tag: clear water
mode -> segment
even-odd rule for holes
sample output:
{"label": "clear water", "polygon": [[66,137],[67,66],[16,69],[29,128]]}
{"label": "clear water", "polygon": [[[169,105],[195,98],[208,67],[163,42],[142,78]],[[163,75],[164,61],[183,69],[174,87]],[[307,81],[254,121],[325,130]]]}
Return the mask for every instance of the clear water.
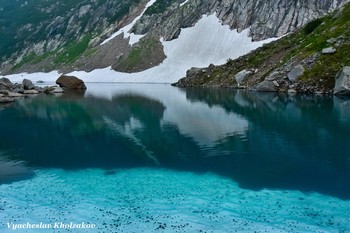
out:
{"label": "clear water", "polygon": [[19,229],[15,232],[284,232],[350,232],[350,99],[320,96],[280,95],[273,93],[251,93],[242,91],[213,89],[179,89],[168,85],[126,84],[88,84],[88,90],[85,94],[69,93],[58,96],[38,96],[21,100],[12,105],[0,107],[0,232],[14,232],[7,224],[30,224],[79,223],[83,222],[97,225],[92,229]]}

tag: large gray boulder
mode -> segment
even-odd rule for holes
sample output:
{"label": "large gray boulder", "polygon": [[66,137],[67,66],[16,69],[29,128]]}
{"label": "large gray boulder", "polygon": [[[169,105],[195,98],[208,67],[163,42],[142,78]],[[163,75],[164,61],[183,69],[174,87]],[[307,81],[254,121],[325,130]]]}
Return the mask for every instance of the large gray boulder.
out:
{"label": "large gray boulder", "polygon": [[334,91],[333,90],[334,95],[350,95],[350,66],[346,66],[339,71],[336,76]]}
{"label": "large gray boulder", "polygon": [[71,90],[86,89],[86,87],[83,81],[80,79],[74,76],[70,76],[62,75],[56,80],[56,84],[58,84],[62,89],[67,90]]}
{"label": "large gray boulder", "polygon": [[235,79],[238,85],[238,86],[249,77],[255,72],[246,69],[241,71],[235,75]]}
{"label": "large gray boulder", "polygon": [[287,75],[288,79],[292,82],[294,82],[298,81],[299,78],[304,74],[305,70],[303,66],[302,65],[298,65],[294,67]]}
{"label": "large gray boulder", "polygon": [[31,90],[35,88],[35,86],[31,81],[27,79],[23,79],[22,83],[24,90]]}
{"label": "large gray boulder", "polygon": [[275,85],[272,81],[265,80],[254,87],[253,90],[261,92],[273,92],[277,91],[277,87]]}

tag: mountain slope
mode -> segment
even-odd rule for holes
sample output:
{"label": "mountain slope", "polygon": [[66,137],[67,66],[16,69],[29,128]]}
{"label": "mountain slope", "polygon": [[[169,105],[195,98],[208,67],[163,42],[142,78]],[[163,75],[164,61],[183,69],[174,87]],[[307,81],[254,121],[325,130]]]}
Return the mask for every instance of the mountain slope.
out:
{"label": "mountain slope", "polygon": [[309,23],[304,27],[284,37],[279,40],[266,45],[238,59],[228,61],[225,65],[200,69],[193,69],[187,72],[187,77],[180,80],[174,85],[185,87],[192,86],[209,87],[207,86],[226,87],[242,87],[254,90],[263,91],[297,92],[310,93],[332,93],[334,87],[336,74],[342,67],[350,65],[350,4],[347,4],[343,9],[328,16],[313,21]]}
{"label": "mountain slope", "polygon": [[[309,21],[333,11],[349,0],[303,1],[299,0],[291,1],[284,0],[274,1],[253,0],[248,3],[242,0],[152,0],[146,9],[147,0],[137,0],[109,1],[95,0],[71,1],[67,3],[57,3],[53,1],[36,0],[28,1],[27,6],[24,0],[12,1],[6,0],[5,3],[12,6],[0,6],[7,15],[0,17],[1,27],[6,29],[1,36],[8,39],[0,45],[6,50],[0,50],[0,67],[2,74],[58,70],[62,72],[70,72],[76,70],[90,71],[111,66],[115,70],[122,72],[139,72],[153,67],[162,63],[166,57],[161,37],[165,41],[176,41],[184,27],[192,27],[206,14],[216,14],[223,24],[241,32],[249,29],[249,34],[255,41],[283,35],[294,30]],[[130,31],[118,35],[106,43],[102,43],[107,37],[128,25],[132,27]],[[34,20],[24,14],[23,20],[12,17],[21,15],[25,8],[30,10],[30,15],[38,15]],[[131,43],[131,39],[128,35],[145,35],[138,43]],[[9,28],[19,28],[11,34]],[[10,26],[11,16],[15,26]],[[131,25],[132,20],[141,17]],[[211,63],[218,63],[214,59]]]}

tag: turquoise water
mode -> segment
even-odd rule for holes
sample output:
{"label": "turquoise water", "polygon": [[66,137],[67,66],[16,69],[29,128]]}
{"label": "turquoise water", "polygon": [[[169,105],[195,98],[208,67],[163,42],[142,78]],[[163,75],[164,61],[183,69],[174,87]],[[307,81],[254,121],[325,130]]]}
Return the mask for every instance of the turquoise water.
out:
{"label": "turquoise water", "polygon": [[[217,89],[180,89],[166,85],[128,84],[88,84],[88,92],[53,96],[38,96],[21,100],[12,105],[0,107],[0,232],[268,232],[350,232],[350,154],[348,145],[350,141],[350,99],[340,99],[336,97],[263,94]],[[11,230],[11,224],[52,224],[51,228]],[[93,229],[54,228],[56,223],[68,224],[77,223],[95,224]]]}

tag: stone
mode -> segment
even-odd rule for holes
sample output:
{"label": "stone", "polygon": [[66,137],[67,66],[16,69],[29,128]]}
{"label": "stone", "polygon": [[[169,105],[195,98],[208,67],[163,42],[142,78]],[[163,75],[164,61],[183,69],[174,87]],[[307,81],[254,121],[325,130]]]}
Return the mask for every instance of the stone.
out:
{"label": "stone", "polygon": [[280,74],[280,72],[278,71],[274,71],[266,78],[265,79],[265,80],[270,81],[272,81],[276,79]]}
{"label": "stone", "polygon": [[273,92],[277,90],[276,86],[273,83],[273,82],[265,80],[265,81],[262,82],[257,85],[256,85],[254,89],[257,91],[264,92]]}
{"label": "stone", "polygon": [[38,91],[33,89],[34,90],[24,90],[23,94],[27,94],[31,95],[32,94],[38,94],[39,92]]}
{"label": "stone", "polygon": [[54,86],[52,91],[49,93],[63,93],[64,91],[61,87],[55,86]]}
{"label": "stone", "polygon": [[274,80],[274,81],[271,82],[274,84],[274,86],[279,87],[280,86],[278,82]]}
{"label": "stone", "polygon": [[9,92],[7,95],[10,97],[22,97],[23,95],[19,93],[13,92]]}
{"label": "stone", "polygon": [[298,65],[294,67],[287,75],[288,79],[292,82],[294,82],[298,81],[299,78],[304,74],[305,70],[303,66],[302,65]]}
{"label": "stone", "polygon": [[0,82],[0,91],[10,91],[12,89],[10,85],[6,83]]}
{"label": "stone", "polygon": [[336,49],[333,47],[328,47],[330,48],[325,48],[322,50],[322,54],[332,54],[336,53]]}
{"label": "stone", "polygon": [[335,78],[335,85],[333,93],[335,95],[350,95],[350,66],[345,66],[347,67],[342,68],[337,74]]}
{"label": "stone", "polygon": [[41,80],[40,81],[39,79],[36,83],[41,84],[45,82]]}
{"label": "stone", "polygon": [[29,80],[27,79],[23,79],[22,83],[24,90],[31,90],[35,88],[34,84]]}
{"label": "stone", "polygon": [[0,82],[11,85],[12,83],[8,78],[4,77],[2,77],[1,79],[0,77]]}
{"label": "stone", "polygon": [[327,43],[332,44],[336,43],[337,41],[337,39],[335,38],[331,38],[327,40]]}
{"label": "stone", "polygon": [[243,70],[239,72],[235,75],[235,79],[238,85],[244,81],[254,73],[255,72],[250,70],[244,69],[246,70]]}
{"label": "stone", "polygon": [[57,84],[64,90],[84,89],[86,89],[86,87],[83,81],[80,79],[74,76],[70,76],[62,75],[56,80],[56,84]]}
{"label": "stone", "polygon": [[203,69],[200,68],[192,67],[192,68],[186,71],[186,77],[190,77],[199,72]]}
{"label": "stone", "polygon": [[0,103],[7,103],[14,102],[14,99],[9,97],[0,97]]}
{"label": "stone", "polygon": [[43,90],[44,93],[49,94],[62,93],[65,91],[60,87],[56,86],[52,86],[50,87],[44,87]]}

